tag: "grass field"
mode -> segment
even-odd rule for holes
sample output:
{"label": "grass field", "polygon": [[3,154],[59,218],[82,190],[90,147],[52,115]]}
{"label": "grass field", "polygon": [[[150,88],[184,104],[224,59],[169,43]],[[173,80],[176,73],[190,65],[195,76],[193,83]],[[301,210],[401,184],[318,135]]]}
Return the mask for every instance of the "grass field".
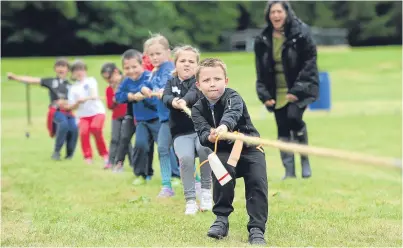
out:
{"label": "grass field", "polygon": [[[84,164],[78,143],[76,157],[71,161],[52,162],[50,158],[53,140],[48,137],[45,125],[45,119],[48,101],[47,91],[39,87],[31,87],[32,115],[33,124],[29,129],[32,137],[26,138],[25,86],[16,82],[2,81],[1,105],[2,129],[2,175],[1,179],[2,207],[1,246],[238,246],[247,246],[247,217],[245,207],[243,180],[237,180],[235,211],[230,217],[230,233],[228,238],[218,241],[207,238],[206,233],[214,218],[211,212],[198,214],[193,217],[184,216],[184,201],[181,187],[176,190],[177,196],[167,200],[156,200],[160,187],[159,172],[148,186],[132,187],[133,174],[127,169],[124,174],[115,174],[101,170],[101,159],[97,157],[97,164],[90,166]],[[283,172],[278,150],[267,148],[269,188],[269,217],[266,236],[269,246],[402,246],[402,175],[399,169],[356,164],[323,158],[311,157],[313,176],[310,180],[298,180],[280,181]],[[330,72],[332,92],[332,110],[328,112],[306,112],[305,116],[312,145],[356,151],[377,155],[401,157],[402,120],[401,93],[402,74],[401,47],[383,47],[378,48],[319,50],[319,69]],[[204,54],[203,57],[219,56],[227,63],[229,70],[230,86],[239,91],[246,101],[255,125],[264,138],[276,139],[276,128],[273,116],[265,111],[257,99],[255,91],[255,75],[253,54],[248,53],[228,53],[224,54]],[[8,71],[42,77],[52,75],[53,58],[22,58],[18,59],[2,59],[2,69],[1,74],[3,79]],[[105,57],[81,57],[89,64],[89,74],[98,77],[101,95],[106,87],[99,74],[101,64],[110,60],[119,63],[119,56]],[[108,141],[110,136],[110,122],[106,122],[104,133]],[[154,160],[154,168],[158,169],[158,161]],[[301,170],[297,160],[298,176]]]}

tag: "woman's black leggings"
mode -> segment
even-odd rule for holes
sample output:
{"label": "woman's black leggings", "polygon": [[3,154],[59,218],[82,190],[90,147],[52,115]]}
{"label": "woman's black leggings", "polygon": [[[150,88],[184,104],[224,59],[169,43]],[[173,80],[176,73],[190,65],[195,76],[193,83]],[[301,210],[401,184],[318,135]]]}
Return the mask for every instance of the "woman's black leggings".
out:
{"label": "woman's black leggings", "polygon": [[302,120],[304,111],[305,111],[306,107],[301,108],[299,107],[294,103],[288,103],[287,105],[282,108],[274,110],[275,117],[277,125],[278,131],[278,137],[287,138],[291,138],[291,131],[296,132],[300,131],[301,129],[305,127],[305,122]]}

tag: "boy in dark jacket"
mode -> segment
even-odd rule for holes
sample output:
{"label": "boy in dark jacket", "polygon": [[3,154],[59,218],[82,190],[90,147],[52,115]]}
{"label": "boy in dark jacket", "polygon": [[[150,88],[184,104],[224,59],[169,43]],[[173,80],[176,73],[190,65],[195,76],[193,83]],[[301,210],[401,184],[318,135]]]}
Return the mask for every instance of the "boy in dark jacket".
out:
{"label": "boy in dark jacket", "polygon": [[[210,228],[207,235],[218,239],[227,236],[229,227],[228,217],[234,209],[232,205],[234,197],[234,191],[236,182],[235,178],[243,177],[245,182],[246,202],[247,211],[250,218],[247,228],[249,232],[249,244],[266,244],[264,237],[265,227],[268,214],[268,189],[265,156],[261,150],[253,146],[243,145],[239,160],[235,166],[229,165],[227,161],[231,153],[234,146],[234,141],[220,140],[218,143],[216,154],[230,175],[234,179],[223,185],[221,185],[215,175],[213,175],[213,198],[214,204],[213,211],[217,218]],[[232,132],[237,131],[246,135],[259,137],[259,133],[252,124],[246,105],[240,95],[235,91],[226,87],[228,83],[228,79],[226,73],[226,66],[221,60],[209,58],[201,61],[196,72],[196,85],[205,96],[195,103],[192,109],[192,119],[202,145],[214,149],[214,143],[219,135],[228,131]]]}

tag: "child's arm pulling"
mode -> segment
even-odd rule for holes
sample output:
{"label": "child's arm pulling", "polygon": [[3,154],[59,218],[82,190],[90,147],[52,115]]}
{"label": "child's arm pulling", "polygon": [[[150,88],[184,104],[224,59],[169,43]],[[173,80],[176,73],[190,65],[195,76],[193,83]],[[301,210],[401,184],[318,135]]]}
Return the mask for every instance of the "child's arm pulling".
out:
{"label": "child's arm pulling", "polygon": [[202,146],[207,146],[211,141],[209,139],[212,128],[208,123],[204,117],[202,116],[201,112],[198,108],[198,106],[193,106],[192,111],[191,110],[192,115],[191,117],[194,124],[195,130],[198,134],[199,138],[199,140]]}
{"label": "child's arm pulling", "polygon": [[116,101],[115,103],[113,99],[114,95],[112,87],[107,87],[106,92],[106,97],[107,107],[111,110],[112,110],[117,106]]}
{"label": "child's arm pulling", "polygon": [[237,124],[243,113],[243,101],[239,94],[235,92],[232,92],[230,96],[226,99],[225,108],[224,112],[219,125],[223,125],[227,126],[228,130],[232,132],[235,127]]}
{"label": "child's arm pulling", "polygon": [[126,77],[120,85],[119,85],[118,89],[115,94],[115,99],[117,103],[127,103],[129,102],[128,95],[130,93],[128,90],[129,79],[127,78]]}
{"label": "child's arm pulling", "polygon": [[95,100],[99,99],[98,92],[98,84],[95,78],[91,78],[89,81],[90,94],[89,96],[84,99],[86,100]]}
{"label": "child's arm pulling", "polygon": [[161,74],[160,79],[161,80],[157,81],[157,85],[154,85],[153,87],[158,89],[161,94],[158,98],[160,99],[162,98],[162,94],[168,81],[168,80],[172,78],[172,74],[171,74],[173,69],[175,68],[167,66],[163,68],[160,69],[163,70]]}
{"label": "child's arm pulling", "polygon": [[165,86],[162,98],[163,103],[170,109],[174,109],[173,104],[174,100],[175,101],[175,103],[178,98],[173,96],[172,89],[172,83],[173,79],[169,80]]}
{"label": "child's arm pulling", "polygon": [[63,99],[58,100],[58,104],[60,108],[67,111],[71,111],[76,109],[78,108],[80,104],[84,103],[87,99],[86,98],[78,99],[77,98],[74,93],[70,90],[69,89],[68,95],[68,99],[66,100],[61,100]]}
{"label": "child's arm pulling", "polygon": [[182,99],[183,100],[186,102],[186,105],[191,107],[197,102],[200,97],[200,92],[197,88],[195,84],[192,85],[192,86]]}

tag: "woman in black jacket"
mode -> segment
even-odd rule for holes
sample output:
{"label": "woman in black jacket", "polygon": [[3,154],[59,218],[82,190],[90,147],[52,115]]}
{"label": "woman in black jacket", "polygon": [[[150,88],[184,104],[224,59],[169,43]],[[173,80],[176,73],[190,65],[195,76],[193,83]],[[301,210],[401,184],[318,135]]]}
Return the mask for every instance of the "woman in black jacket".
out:
{"label": "woman in black jacket", "polygon": [[[302,119],[304,111],[308,105],[316,100],[318,93],[318,86],[317,51],[308,26],[296,17],[288,2],[284,1],[269,1],[265,10],[265,17],[267,26],[260,35],[256,37],[254,45],[257,78],[256,87],[257,93],[260,100],[270,112],[274,112],[278,131],[278,138],[283,141],[290,142],[294,140],[302,144],[307,144],[308,140],[306,124]],[[286,172],[284,178],[295,177],[295,173],[294,154],[286,152],[280,151],[282,161]],[[311,176],[311,170],[309,160],[307,156],[301,156],[302,177],[307,178]]]}

